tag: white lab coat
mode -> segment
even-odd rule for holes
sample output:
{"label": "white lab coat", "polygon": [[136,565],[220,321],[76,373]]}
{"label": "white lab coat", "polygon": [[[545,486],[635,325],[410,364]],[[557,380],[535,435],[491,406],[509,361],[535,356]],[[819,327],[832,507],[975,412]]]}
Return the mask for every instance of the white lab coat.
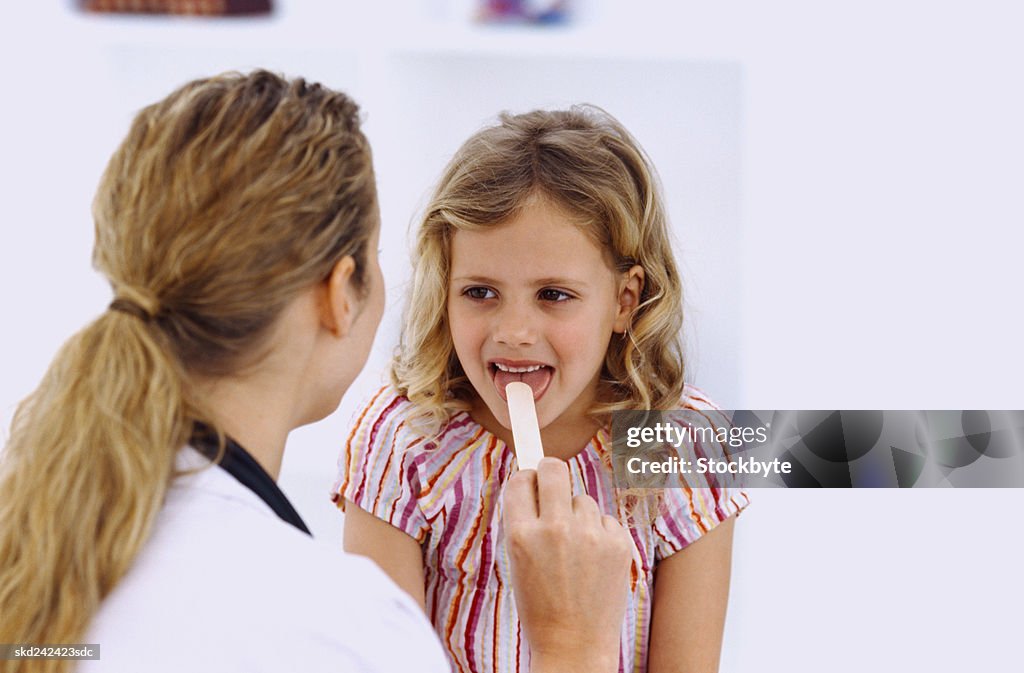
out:
{"label": "white lab coat", "polygon": [[[100,644],[100,660],[79,662],[78,672],[216,673],[385,671],[450,672],[449,666],[434,632],[419,607],[371,562],[320,543],[279,519],[262,499],[217,466],[175,480],[151,536],[130,570],[97,612],[84,642]],[[179,457],[179,465],[206,463],[197,451],[187,447]]]}

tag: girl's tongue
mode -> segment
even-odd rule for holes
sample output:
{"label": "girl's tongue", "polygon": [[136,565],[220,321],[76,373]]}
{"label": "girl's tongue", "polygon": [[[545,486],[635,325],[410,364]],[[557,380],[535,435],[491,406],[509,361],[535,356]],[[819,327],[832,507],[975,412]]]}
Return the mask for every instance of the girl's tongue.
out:
{"label": "girl's tongue", "polygon": [[518,381],[524,382],[531,387],[535,401],[543,394],[551,380],[552,370],[549,366],[542,366],[538,370],[527,372],[507,372],[495,367],[494,382],[502,399],[507,401],[505,389],[509,382]]}

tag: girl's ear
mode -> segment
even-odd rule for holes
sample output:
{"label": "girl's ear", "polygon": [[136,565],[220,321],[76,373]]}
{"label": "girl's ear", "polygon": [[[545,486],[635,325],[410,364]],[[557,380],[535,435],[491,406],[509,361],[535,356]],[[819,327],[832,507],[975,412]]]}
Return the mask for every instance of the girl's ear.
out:
{"label": "girl's ear", "polygon": [[644,269],[639,265],[635,265],[622,274],[618,290],[618,301],[619,309],[613,327],[615,333],[624,333],[630,325],[632,314],[639,305],[645,281]]}
{"label": "girl's ear", "polygon": [[350,256],[345,256],[335,264],[324,283],[324,291],[320,309],[320,318],[322,326],[335,336],[341,338],[346,336],[350,330],[358,309],[356,293],[351,283],[352,276],[356,268],[354,259]]}

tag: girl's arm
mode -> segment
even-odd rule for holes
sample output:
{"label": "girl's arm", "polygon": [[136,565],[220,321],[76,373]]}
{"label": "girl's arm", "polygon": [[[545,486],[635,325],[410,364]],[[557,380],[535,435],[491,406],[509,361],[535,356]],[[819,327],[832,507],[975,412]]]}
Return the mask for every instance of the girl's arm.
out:
{"label": "girl's arm", "polygon": [[370,558],[401,588],[409,594],[425,612],[425,592],[423,560],[421,547],[415,539],[387,522],[365,511],[346,499],[343,543],[345,551]]}
{"label": "girl's arm", "polygon": [[648,668],[649,673],[717,673],[719,664],[730,578],[734,517],[725,521],[685,548],[660,562],[655,569],[654,594]]}

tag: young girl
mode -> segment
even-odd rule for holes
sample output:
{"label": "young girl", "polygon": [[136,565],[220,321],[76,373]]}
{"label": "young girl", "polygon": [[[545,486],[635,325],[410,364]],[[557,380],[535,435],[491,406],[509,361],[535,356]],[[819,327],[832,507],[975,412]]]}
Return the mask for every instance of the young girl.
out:
{"label": "young girl", "polygon": [[529,671],[530,661],[509,583],[509,560],[500,524],[500,492],[516,466],[504,389],[509,381],[522,380],[533,388],[545,453],[568,462],[574,493],[593,496],[603,512],[629,523],[634,546],[627,615],[621,630],[619,667],[624,671],[717,670],[729,581],[732,527],[730,519],[749,502],[744,493],[727,489],[669,489],[629,505],[614,487],[610,467],[610,411],[628,409],[716,409],[702,394],[684,384],[679,336],[682,320],[680,281],[671,249],[663,205],[648,158],[619,122],[594,107],[579,107],[566,111],[503,115],[499,124],[470,137],[447,167],[419,230],[410,305],[390,385],[377,393],[360,413],[343,452],[334,500],[346,511],[345,548],[371,557],[425,608],[457,671]]}

